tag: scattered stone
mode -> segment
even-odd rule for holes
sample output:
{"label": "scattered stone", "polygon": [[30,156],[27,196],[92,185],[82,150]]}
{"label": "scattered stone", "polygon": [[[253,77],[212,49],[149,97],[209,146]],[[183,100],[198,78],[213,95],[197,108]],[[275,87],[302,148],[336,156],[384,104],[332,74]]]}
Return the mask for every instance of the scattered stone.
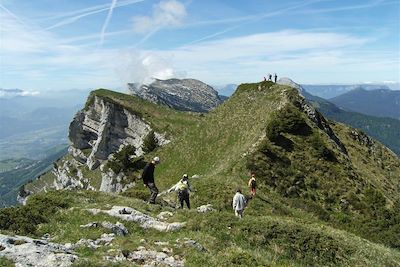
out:
{"label": "scattered stone", "polygon": [[98,227],[98,223],[96,222],[92,222],[84,225],[80,225],[81,228],[90,228],[94,227],[94,228]]}
{"label": "scattered stone", "polygon": [[74,254],[72,250],[64,245],[48,242],[45,240],[32,239],[24,236],[9,236],[0,234],[0,257],[5,257],[11,260],[15,263],[15,266],[33,266],[50,267],[57,266],[66,267],[71,265],[78,257]]}
{"label": "scattered stone", "polygon": [[88,209],[87,211],[93,214],[97,214],[100,212],[105,213],[111,216],[119,218],[126,221],[133,221],[138,223],[143,228],[147,229],[152,228],[157,230],[163,232],[175,231],[180,229],[185,226],[185,222],[181,223],[177,222],[171,223],[162,222],[150,216],[129,207],[114,206],[109,210]]}
{"label": "scattered stone", "polygon": [[42,237],[42,239],[46,240],[50,240],[51,237],[49,233],[45,233]]}
{"label": "scattered stone", "polygon": [[96,240],[88,239],[80,239],[74,246],[74,247],[85,246],[95,249],[99,248],[101,246],[110,246],[115,237],[115,234],[113,233],[109,234],[102,234],[100,238]]}
{"label": "scattered stone", "polygon": [[105,229],[110,229],[113,233],[119,236],[124,236],[128,234],[128,230],[126,228],[122,223],[118,222],[115,224],[113,224],[111,223],[106,221],[101,223],[102,227],[107,228]]}
{"label": "scattered stone", "polygon": [[159,252],[151,250],[148,250],[142,247],[139,247],[138,250],[131,252],[126,258],[126,260],[133,262],[140,265],[151,266],[157,266],[161,265],[162,266],[179,267],[184,266],[184,260],[180,256],[176,255],[171,255],[170,252]]}
{"label": "scattered stone", "polygon": [[168,246],[169,244],[169,242],[155,241],[157,242],[154,242],[155,245],[162,246]]}
{"label": "scattered stone", "polygon": [[177,239],[176,241],[177,245],[175,246],[179,247],[186,246],[192,247],[199,251],[200,252],[205,252],[207,251],[201,244],[194,240],[188,238],[184,238],[182,239]]}
{"label": "scattered stone", "polygon": [[163,221],[168,219],[168,218],[173,216],[173,213],[172,212],[164,211],[157,215],[157,219],[162,220],[163,220]]}
{"label": "scattered stone", "polygon": [[206,204],[208,205],[203,205],[197,208],[197,211],[200,213],[205,213],[209,212],[214,211],[214,210],[211,204]]}
{"label": "scattered stone", "polygon": [[198,174],[191,176],[192,179],[196,179],[200,178],[200,175],[196,175]]}
{"label": "scattered stone", "polygon": [[140,242],[141,243],[146,243],[146,240],[145,239],[141,239]]}

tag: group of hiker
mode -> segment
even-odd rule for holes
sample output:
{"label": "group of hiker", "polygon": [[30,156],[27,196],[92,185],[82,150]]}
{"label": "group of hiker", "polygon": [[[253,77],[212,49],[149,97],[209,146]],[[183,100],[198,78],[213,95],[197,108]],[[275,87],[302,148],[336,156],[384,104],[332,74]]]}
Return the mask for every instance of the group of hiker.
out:
{"label": "group of hiker", "polygon": [[[246,207],[250,199],[254,198],[256,194],[257,186],[256,178],[253,172],[248,182],[248,186],[250,191],[250,197],[245,197],[242,193],[241,187],[237,189],[232,202],[233,209],[237,217],[242,218],[244,210]],[[148,188],[150,192],[150,196],[148,202],[154,204],[159,191],[155,184],[154,176],[154,172],[156,165],[160,163],[160,157],[155,157],[148,163],[147,163],[143,170],[141,178],[143,180],[144,186]],[[176,185],[167,190],[167,193],[176,192],[177,194],[181,209],[183,209],[185,202],[189,210],[190,208],[190,191],[193,191],[193,189],[189,182],[189,176],[185,173]]]}
{"label": "group of hiker", "polygon": [[[277,75],[275,72],[274,75],[273,77],[272,75],[270,72],[268,75],[268,81],[272,81],[272,76],[273,78],[274,76],[274,81],[276,84],[278,76]],[[267,81],[266,77],[264,77],[264,81]]]}

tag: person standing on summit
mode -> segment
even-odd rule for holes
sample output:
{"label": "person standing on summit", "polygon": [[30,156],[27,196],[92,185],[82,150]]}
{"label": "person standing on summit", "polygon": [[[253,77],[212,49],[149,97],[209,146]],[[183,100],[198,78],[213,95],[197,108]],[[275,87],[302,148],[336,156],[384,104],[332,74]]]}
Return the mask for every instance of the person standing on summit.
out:
{"label": "person standing on summit", "polygon": [[154,173],[155,167],[160,161],[159,157],[154,157],[152,161],[147,164],[144,169],[141,177],[143,181],[145,188],[146,186],[150,190],[150,194],[149,203],[154,204],[159,191],[155,184],[154,177]]}
{"label": "person standing on summit", "polygon": [[276,73],[274,75],[274,82],[277,83],[277,77],[278,77]]}

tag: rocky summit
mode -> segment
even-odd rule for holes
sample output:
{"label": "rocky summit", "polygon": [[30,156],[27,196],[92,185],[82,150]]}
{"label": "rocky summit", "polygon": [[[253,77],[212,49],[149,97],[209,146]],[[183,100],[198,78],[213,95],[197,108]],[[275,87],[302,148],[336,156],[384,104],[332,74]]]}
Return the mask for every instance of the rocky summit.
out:
{"label": "rocky summit", "polygon": [[138,84],[128,83],[128,89],[133,94],[157,104],[165,105],[171,108],[184,111],[207,112],[213,109],[223,102],[223,101],[215,90],[210,86],[198,80],[192,79],[175,79],[161,80],[157,79],[150,84],[138,86]]}

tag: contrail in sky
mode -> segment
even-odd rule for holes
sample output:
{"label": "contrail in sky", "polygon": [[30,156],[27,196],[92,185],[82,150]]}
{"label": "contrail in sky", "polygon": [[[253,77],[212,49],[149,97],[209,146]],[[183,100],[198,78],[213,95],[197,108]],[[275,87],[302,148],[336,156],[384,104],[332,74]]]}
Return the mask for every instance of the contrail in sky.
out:
{"label": "contrail in sky", "polygon": [[100,45],[102,45],[104,41],[104,37],[106,29],[112,16],[113,10],[117,3],[117,0],[112,0],[112,2],[106,19],[103,25],[100,38]]}
{"label": "contrail in sky", "polygon": [[[110,10],[110,7],[104,7],[104,5],[98,5],[100,6],[96,6],[68,13],[61,15],[57,16],[60,17],[68,17],[53,25],[46,28],[46,30],[48,30],[56,28],[73,23],[84,17]],[[138,3],[146,1],[147,0],[128,0],[130,1],[126,1],[118,3],[114,6],[116,8]],[[75,14],[79,14],[80,15],[75,15]]]}

